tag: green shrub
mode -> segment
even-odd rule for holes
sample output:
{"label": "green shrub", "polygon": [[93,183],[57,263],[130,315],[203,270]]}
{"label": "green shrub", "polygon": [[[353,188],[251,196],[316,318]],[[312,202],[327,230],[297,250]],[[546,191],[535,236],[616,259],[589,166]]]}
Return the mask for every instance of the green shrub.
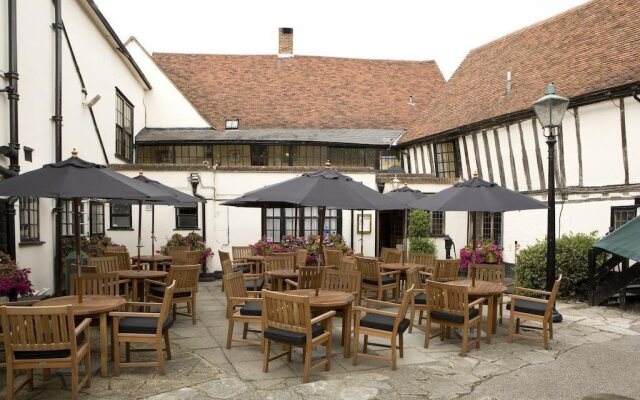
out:
{"label": "green shrub", "polygon": [[[559,292],[559,297],[584,297],[586,294],[588,274],[588,251],[597,239],[596,232],[588,234],[583,233],[564,235],[556,240],[556,275],[563,275]],[[546,241],[539,241],[533,245],[523,250],[518,254],[514,268],[516,275],[516,286],[538,289],[544,288],[546,281]]]}
{"label": "green shrub", "polygon": [[429,237],[431,222],[431,215],[427,211],[419,210],[411,210],[409,218],[408,236],[409,240],[409,251],[425,253],[436,254],[436,246],[434,241]]}

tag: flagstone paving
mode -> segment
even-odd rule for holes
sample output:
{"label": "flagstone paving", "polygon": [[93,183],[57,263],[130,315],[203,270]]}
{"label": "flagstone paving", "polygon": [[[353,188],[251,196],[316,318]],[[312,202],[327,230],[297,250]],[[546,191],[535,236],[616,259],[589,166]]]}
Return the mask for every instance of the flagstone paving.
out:
{"label": "flagstone paving", "polygon": [[[507,337],[507,320],[499,327],[491,346],[483,342],[480,350],[472,349],[465,358],[458,356],[460,340],[441,341],[436,338],[431,341],[429,349],[424,349],[424,332],[419,329],[405,336],[404,358],[398,358],[398,371],[392,371],[388,365],[377,361],[360,359],[357,366],[352,366],[352,359],[343,359],[340,343],[339,323],[335,323],[333,357],[330,371],[312,370],[310,383],[302,384],[302,364],[300,355],[289,364],[282,359],[270,363],[269,373],[262,373],[262,355],[258,346],[237,344],[226,350],[227,321],[225,317],[226,301],[218,282],[200,284],[198,296],[198,321],[194,326],[189,318],[179,316],[171,331],[174,359],[166,363],[167,374],[160,377],[153,368],[125,369],[119,377],[101,378],[94,373],[91,388],[81,390],[81,398],[102,399],[244,399],[409,399],[479,398],[486,399],[519,398],[505,395],[509,391],[503,391],[501,397],[492,395],[491,384],[494,380],[508,386],[510,379],[523,379],[529,383],[536,382],[536,374],[563,364],[565,355],[579,357],[579,349],[598,349],[602,354],[610,344],[631,342],[633,348],[640,346],[640,313],[622,312],[615,308],[589,307],[580,303],[558,303],[558,308],[564,316],[564,322],[554,325],[555,337],[550,343],[550,350],[544,350],[540,342],[519,340],[509,344]],[[30,392],[22,389],[17,399],[63,399],[68,397],[69,376],[55,372],[50,380],[45,382],[36,374],[36,389]],[[640,393],[640,378],[628,383],[624,393]],[[97,332],[92,332],[94,359],[97,366]],[[611,370],[618,366],[616,359],[611,359]],[[139,357],[151,357],[153,353],[144,353]],[[563,380],[561,370],[554,377]],[[4,373],[0,372],[0,383],[4,381]],[[606,380],[601,374],[592,378]],[[564,398],[577,398],[568,393]]]}

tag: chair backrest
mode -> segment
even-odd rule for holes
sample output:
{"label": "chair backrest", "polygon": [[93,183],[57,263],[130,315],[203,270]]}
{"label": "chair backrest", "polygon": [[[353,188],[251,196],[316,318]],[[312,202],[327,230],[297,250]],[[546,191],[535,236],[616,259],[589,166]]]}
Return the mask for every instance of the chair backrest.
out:
{"label": "chair backrest", "polygon": [[562,274],[560,274],[557,278],[553,285],[550,297],[545,311],[545,315],[549,316],[552,311],[553,311],[553,307],[554,305],[559,291],[560,283],[562,279]]}
{"label": "chair backrest", "polygon": [[168,247],[167,250],[167,254],[172,257],[171,265],[194,265],[200,263],[200,257],[202,252],[198,250],[190,250],[186,248]]}
{"label": "chair backrest", "polygon": [[415,288],[411,285],[408,285],[408,289],[405,290],[402,299],[401,304],[398,310],[394,323],[394,330],[397,331],[400,324],[405,317],[412,298],[414,296],[414,292]]}
{"label": "chair backrest", "polygon": [[222,262],[222,270],[223,276],[234,272],[233,266],[231,260],[226,260]]}
{"label": "chair backrest", "polygon": [[427,270],[433,268],[436,259],[434,254],[429,253],[409,252],[408,257],[408,262],[411,263],[425,266]]}
{"label": "chair backrest", "polygon": [[429,280],[426,285],[427,301],[427,305],[430,311],[434,311],[463,316],[467,316],[468,304],[468,288],[465,286],[443,283]]}
{"label": "chair backrest", "polygon": [[469,275],[472,279],[477,281],[496,282],[504,283],[505,279],[505,264],[475,264],[471,263],[473,264],[469,264]]}
{"label": "chair backrest", "polygon": [[324,277],[322,285],[322,289],[341,291],[353,294],[356,299],[356,304],[359,304],[359,300],[361,289],[361,285],[362,273],[359,271],[352,271],[329,268],[324,269]]}
{"label": "chair backrest", "polygon": [[176,284],[175,293],[186,292],[192,292],[194,295],[197,290],[198,277],[201,266],[199,265],[172,265],[168,275],[167,282],[175,281]]}
{"label": "chair backrest", "polygon": [[355,257],[356,261],[356,265],[357,269],[361,272],[363,281],[364,279],[376,281],[380,281],[380,273],[379,260],[373,257]]}
{"label": "chair backrest", "polygon": [[296,250],[295,263],[297,267],[306,266],[306,263],[308,255],[308,251],[305,249],[300,248]]}
{"label": "chair backrest", "polygon": [[27,307],[0,306],[0,316],[7,364],[13,364],[15,352],[41,352],[69,350],[72,354],[76,352],[77,346],[75,335],[75,324],[72,306],[67,305],[63,306]]}
{"label": "chair backrest", "polygon": [[342,263],[343,258],[343,254],[342,250],[336,249],[331,249],[323,248],[324,261],[324,265],[329,265],[339,267]]}
{"label": "chair backrest", "polygon": [[246,260],[246,256],[247,257],[254,255],[254,249],[250,246],[232,246],[232,252],[233,260],[236,261],[242,260]]}
{"label": "chair backrest", "polygon": [[107,251],[105,253],[105,257],[115,257],[117,264],[117,270],[130,270],[131,266],[130,257],[128,252],[125,247],[124,251],[119,251],[115,252]]}
{"label": "chair backrest", "polygon": [[96,266],[96,273],[103,273],[114,272],[119,271],[119,265],[117,257],[105,256],[107,257],[89,257],[87,265],[92,266]]}
{"label": "chair backrest", "polygon": [[[223,282],[225,289],[224,293],[226,297],[227,303],[227,318],[231,317],[234,311],[233,307],[231,307],[231,298],[238,298],[247,297],[246,283],[243,277],[243,272],[239,271],[240,272],[234,272],[228,273],[223,275]],[[228,262],[230,265],[230,261],[225,261]]]}
{"label": "chair backrest", "polygon": [[[171,284],[165,288],[165,290],[159,317],[157,323],[156,331],[156,335],[162,335],[162,331],[164,323],[168,317],[170,311],[172,307],[172,303],[173,295],[175,291],[176,287],[176,281],[169,280],[166,282],[171,282]],[[192,311],[195,312],[195,310]]]}
{"label": "chair backrest", "polygon": [[314,289],[319,287],[322,281],[325,268],[321,267],[313,266],[298,267],[298,289]]}
{"label": "chair backrest", "polygon": [[382,247],[380,250],[379,257],[377,257],[381,260],[384,260],[386,256],[387,251],[391,250],[395,250],[394,249],[386,247]]}
{"label": "chair backrest", "polygon": [[358,271],[356,264],[355,257],[353,256],[344,256],[342,260],[342,263],[338,266],[335,267],[337,268],[346,271]]}
{"label": "chair backrest", "polygon": [[[120,296],[120,282],[118,272],[103,273],[82,273],[80,279],[82,282],[82,295],[103,295]],[[72,294],[78,294],[78,289],[75,277],[74,276],[71,280]]]}
{"label": "chair backrest", "polygon": [[381,262],[384,263],[401,263],[403,260],[403,251],[398,249],[388,248],[387,248],[383,256],[381,254]]}
{"label": "chair backrest", "polygon": [[309,297],[305,296],[299,296],[264,290],[262,292],[263,305],[262,318],[262,325],[263,329],[273,328],[285,330],[292,332],[305,333],[308,341],[312,339],[311,325],[310,321],[312,317],[309,302]]}
{"label": "chair backrest", "polygon": [[460,259],[436,259],[433,275],[431,279],[436,281],[443,282],[455,280],[457,279],[460,267]]}
{"label": "chair backrest", "polygon": [[229,253],[224,251],[219,250],[218,253],[221,264],[228,260],[229,262],[231,259]]}
{"label": "chair backrest", "polygon": [[122,245],[109,245],[105,246],[105,252],[114,253],[128,253],[128,250],[126,246]]}
{"label": "chair backrest", "polygon": [[265,257],[264,264],[264,271],[283,270],[295,270],[295,253],[281,253],[279,254],[273,254]]}
{"label": "chair backrest", "polygon": [[408,286],[412,286],[416,289],[422,289],[423,287],[422,282],[420,277],[419,268],[415,267],[411,268],[406,271],[406,285]]}

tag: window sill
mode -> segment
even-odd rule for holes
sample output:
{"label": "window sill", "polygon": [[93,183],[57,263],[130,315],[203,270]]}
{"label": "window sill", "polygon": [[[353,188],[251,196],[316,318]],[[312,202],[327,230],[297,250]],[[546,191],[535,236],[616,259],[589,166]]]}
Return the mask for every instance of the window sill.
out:
{"label": "window sill", "polygon": [[175,228],[174,231],[189,231],[200,230],[200,228],[198,227],[185,227],[183,228]]}
{"label": "window sill", "polygon": [[19,247],[26,247],[37,246],[45,244],[47,242],[41,241],[23,241],[18,244]]}
{"label": "window sill", "polygon": [[132,228],[124,228],[126,227],[121,228],[115,227],[117,228],[109,228],[108,231],[134,231],[134,229]]}
{"label": "window sill", "polygon": [[429,237],[434,238],[443,238],[448,235],[445,234],[430,234]]}
{"label": "window sill", "polygon": [[119,155],[115,154],[114,155],[115,158],[128,164],[133,164],[133,159],[129,160]]}

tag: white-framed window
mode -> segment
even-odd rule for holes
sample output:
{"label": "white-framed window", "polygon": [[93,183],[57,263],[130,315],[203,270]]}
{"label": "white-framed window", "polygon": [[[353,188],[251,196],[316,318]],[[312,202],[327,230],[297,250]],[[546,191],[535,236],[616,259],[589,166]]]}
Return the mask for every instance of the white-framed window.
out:
{"label": "white-framed window", "polygon": [[37,242],[40,240],[39,233],[39,198],[33,197],[21,197],[19,210],[20,214],[20,242]]}
{"label": "white-framed window", "polygon": [[127,204],[114,204],[116,203],[110,205],[110,229],[114,230],[123,229],[132,229],[132,222],[131,205]]}
{"label": "white-framed window", "polygon": [[238,129],[239,125],[239,120],[237,119],[227,119],[225,122],[225,129],[227,130],[231,130]]}
{"label": "white-framed window", "polygon": [[495,242],[498,246],[502,246],[503,234],[503,220],[501,212],[476,212],[475,215],[476,221],[475,226],[476,230],[474,234],[469,235],[469,243],[473,240],[474,236],[478,240],[489,240]]}
{"label": "white-framed window", "polygon": [[638,214],[638,209],[640,205],[632,205],[628,206],[615,206],[611,207],[611,230],[616,230],[627,222],[635,218]]}
{"label": "white-framed window", "polygon": [[89,216],[90,222],[90,235],[105,235],[105,224],[104,203],[100,202],[92,201],[90,203],[90,212]]}
{"label": "white-framed window", "polygon": [[[62,215],[62,232],[63,236],[74,236],[73,217],[73,200],[65,200],[62,204],[63,208]],[[79,217],[80,227],[80,235],[85,235],[85,204],[81,202],[80,205],[80,213]]]}

